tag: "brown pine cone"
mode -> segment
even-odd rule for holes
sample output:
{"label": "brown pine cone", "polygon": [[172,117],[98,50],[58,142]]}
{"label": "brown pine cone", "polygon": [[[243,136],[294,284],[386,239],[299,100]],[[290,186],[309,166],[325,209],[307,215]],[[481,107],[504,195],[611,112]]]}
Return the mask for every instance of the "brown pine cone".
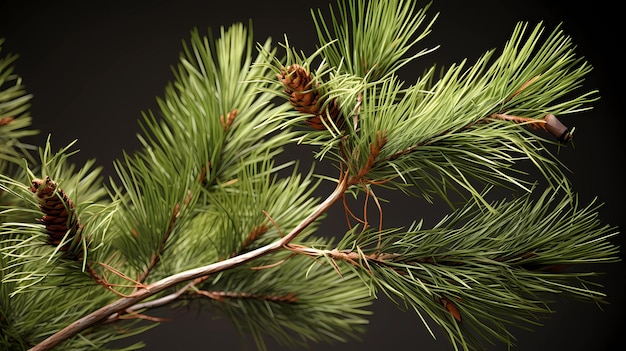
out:
{"label": "brown pine cone", "polygon": [[281,73],[276,75],[284,87],[284,92],[289,96],[289,100],[294,107],[300,112],[313,115],[305,121],[307,125],[315,129],[322,130],[326,128],[322,120],[329,117],[339,128],[343,128],[343,120],[340,115],[336,100],[331,102],[325,109],[321,109],[325,101],[320,101],[320,95],[318,90],[313,86],[312,77],[306,69],[294,63],[286,68],[281,68]]}
{"label": "brown pine cone", "polygon": [[78,255],[68,252],[74,239],[80,228],[79,222],[74,212],[74,204],[70,198],[65,194],[63,190],[57,187],[57,183],[51,180],[47,175],[45,179],[33,179],[30,191],[36,194],[40,209],[44,212],[44,216],[36,221],[45,225],[48,236],[47,243],[54,246],[58,246],[62,242],[64,237],[68,235],[66,242],[60,249],[72,258],[78,258]]}

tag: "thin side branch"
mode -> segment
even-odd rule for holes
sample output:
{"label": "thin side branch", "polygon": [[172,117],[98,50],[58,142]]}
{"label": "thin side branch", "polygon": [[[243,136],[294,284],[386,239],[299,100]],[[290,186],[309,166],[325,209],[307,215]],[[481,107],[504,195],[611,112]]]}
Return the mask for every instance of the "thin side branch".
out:
{"label": "thin side branch", "polygon": [[153,254],[151,258],[150,262],[148,266],[141,276],[136,280],[141,283],[142,283],[146,280],[153,268],[157,265],[160,260],[161,254],[164,250],[167,242],[174,228],[175,222],[179,215],[180,207],[178,202],[174,207],[169,223],[167,231],[164,236],[158,251]]}
{"label": "thin side branch", "polygon": [[[509,115],[503,110],[481,118],[474,122],[462,127],[460,130],[470,128],[481,123],[487,123],[491,120],[500,120],[511,121],[515,123],[528,125],[533,129],[540,129],[550,133],[561,142],[565,142],[572,138],[572,134],[568,128],[563,125],[553,114],[548,114],[542,119],[532,118],[521,116]],[[421,146],[427,145],[431,142],[427,140],[421,143],[413,145],[403,150],[399,151],[386,158],[388,161],[397,159],[399,157],[412,153]],[[518,95],[525,89],[541,77],[541,75],[537,75],[524,83],[512,94],[505,100],[505,103],[511,101],[514,97]],[[452,133],[452,130],[447,130],[436,136],[438,137]]]}
{"label": "thin side branch", "polygon": [[198,290],[196,294],[218,301],[223,301],[226,299],[250,299],[263,301],[280,302],[294,303],[297,301],[297,297],[294,293],[290,293],[283,295],[272,295],[256,294],[245,292],[214,291]]}

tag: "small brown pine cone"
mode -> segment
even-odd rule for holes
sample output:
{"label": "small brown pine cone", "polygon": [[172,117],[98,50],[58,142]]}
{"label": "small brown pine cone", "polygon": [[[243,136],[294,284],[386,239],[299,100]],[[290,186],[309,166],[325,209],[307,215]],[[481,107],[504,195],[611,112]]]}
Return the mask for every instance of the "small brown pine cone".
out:
{"label": "small brown pine cone", "polygon": [[313,86],[312,77],[306,69],[294,63],[286,68],[281,68],[281,73],[276,76],[284,86],[284,92],[289,95],[289,99],[294,108],[300,112],[314,115],[306,120],[306,124],[315,129],[322,130],[326,128],[322,121],[323,119],[330,118],[340,129],[343,125],[336,101],[331,102],[328,108],[320,109],[323,105],[324,101],[320,101],[320,94]]}
{"label": "small brown pine cone", "polygon": [[45,225],[48,237],[47,243],[54,246],[58,246],[67,234],[69,239],[60,249],[68,257],[72,259],[78,259],[80,255],[70,249],[80,230],[80,226],[77,218],[74,212],[74,205],[71,199],[66,195],[62,189],[58,188],[56,183],[47,176],[45,179],[34,179],[30,189],[36,196],[44,216],[36,221]]}

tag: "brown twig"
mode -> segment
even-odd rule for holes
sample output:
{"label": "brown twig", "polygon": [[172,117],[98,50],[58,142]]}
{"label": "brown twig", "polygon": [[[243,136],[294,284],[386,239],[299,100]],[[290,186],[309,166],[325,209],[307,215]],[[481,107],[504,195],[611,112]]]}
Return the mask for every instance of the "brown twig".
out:
{"label": "brown twig", "polygon": [[86,269],[87,274],[98,284],[104,287],[115,294],[122,297],[127,297],[128,295],[123,294],[114,289],[113,288],[113,284],[109,283],[106,277],[99,275],[95,270],[90,264],[87,264]]}
{"label": "brown twig", "polygon": [[10,123],[14,120],[14,117],[8,116],[9,117],[4,117],[0,118],[0,126],[8,125]]}
{"label": "brown twig", "polygon": [[196,294],[218,301],[223,301],[226,299],[251,299],[263,301],[280,302],[294,303],[297,301],[297,297],[294,293],[290,293],[283,295],[273,295],[257,294],[245,292],[212,291],[198,290]]}
{"label": "brown twig", "polygon": [[531,118],[505,114],[503,113],[495,113],[491,115],[486,119],[496,119],[508,121],[511,121],[518,124],[525,124],[529,126],[534,129],[540,128],[547,131],[546,126],[546,120],[544,119]]}
{"label": "brown twig", "polygon": [[[267,225],[261,224],[253,229],[244,239],[242,243],[239,248],[232,252],[231,253],[230,257],[233,257],[250,245],[257,239],[262,235],[266,233],[269,229]],[[266,213],[265,211],[262,212]],[[282,232],[281,235],[282,237]]]}
{"label": "brown twig", "polygon": [[90,265],[89,268],[89,273],[98,283],[114,293],[119,296],[126,297],[131,295],[124,294],[112,288],[113,287],[125,287],[129,288],[131,287],[135,289],[139,288],[143,288],[146,286],[139,281],[134,280],[126,275],[122,272],[115,268],[105,263],[101,262],[97,262],[98,264],[114,274],[134,284],[130,285],[115,284],[109,283],[108,279],[104,275],[100,277]]}
{"label": "brown twig", "polygon": [[376,140],[370,144],[370,152],[367,160],[365,164],[358,170],[357,174],[351,181],[352,185],[363,181],[365,176],[370,172],[383,146],[386,144],[387,140],[385,136],[385,132],[378,131],[376,135]]}
{"label": "brown twig", "polygon": [[[371,171],[379,154],[381,149],[383,148],[387,141],[385,136],[385,132],[378,131],[376,135],[376,140],[370,144],[370,151],[367,159],[364,165],[359,168],[356,172],[356,175],[352,176],[348,181],[348,186],[359,184],[362,184],[368,196],[373,195],[375,202],[379,205],[378,201],[374,194],[367,188],[367,184],[379,184],[376,182],[366,179],[366,175]],[[339,145],[339,148],[349,172],[350,166],[349,158],[344,144],[345,139],[347,138],[343,137]],[[343,200],[344,208],[346,212],[346,217],[350,216],[365,225],[367,225],[366,215],[364,212],[364,219],[361,220],[356,217],[348,207],[344,195]],[[356,158],[356,154],[352,156]],[[343,169],[343,163],[342,165],[342,171]]]}
{"label": "brown twig", "polygon": [[[402,256],[400,254],[380,253],[380,247],[375,254],[364,254],[360,247],[356,247],[357,252],[344,250],[342,251],[336,249],[330,250],[321,250],[294,244],[288,246],[294,252],[313,257],[328,256],[332,265],[341,277],[341,272],[339,267],[335,261],[340,260],[348,263],[353,266],[365,269],[372,275],[374,274],[369,262],[375,262],[379,264],[387,266],[398,274],[403,274],[395,267],[387,265],[391,262],[396,262],[401,261]],[[442,294],[441,296],[434,296],[434,300],[450,313],[455,320],[460,323],[462,319],[460,311],[457,305],[448,298]],[[432,259],[418,259],[411,262],[425,262],[434,263]]]}
{"label": "brown twig", "polygon": [[118,319],[141,319],[150,321],[155,322],[162,322],[172,320],[168,318],[158,317],[156,317],[147,315],[135,312],[129,312],[119,316]]}
{"label": "brown twig", "polygon": [[237,110],[236,108],[231,111],[224,118],[224,115],[220,115],[220,122],[225,132],[229,129],[238,113],[238,108]]}
{"label": "brown twig", "polygon": [[[362,220],[355,216],[348,206],[345,200],[345,195],[343,198],[343,204],[348,224],[351,228],[349,217],[351,217],[363,224],[363,231],[369,226],[367,211],[370,195],[377,206],[379,213],[379,233],[382,233],[382,223],[383,217],[382,212],[382,208],[378,199],[371,189],[367,186],[370,184],[378,184],[382,182],[373,181],[366,178],[375,164],[377,158],[387,141],[387,139],[384,132],[378,131],[374,142],[370,143],[370,145],[368,157],[364,165],[359,168],[356,175],[349,180],[349,185],[361,184],[366,194],[366,198],[363,206],[363,218]],[[340,146],[340,150],[343,154],[345,160],[346,151],[341,142]]]}
{"label": "brown twig", "polygon": [[[101,323],[107,324],[115,321],[122,318],[123,315],[127,313],[133,313],[136,311],[164,306],[175,301],[183,294],[189,290],[190,288],[204,280],[205,279],[195,279],[195,280],[187,284],[182,288],[171,294],[146,302],[142,303],[138,303],[128,308],[123,311],[117,312],[109,316],[106,320]],[[207,276],[202,278],[209,278]]]}
{"label": "brown twig", "polygon": [[505,101],[505,103],[509,102],[511,100],[516,96],[519,94],[530,85],[535,82],[535,81],[541,77],[541,75],[537,75],[527,81],[520,86],[517,91],[516,91],[510,96]]}
{"label": "brown twig", "polygon": [[[479,119],[460,128],[461,130],[470,128],[478,124],[488,122],[494,119],[512,121],[519,124],[522,123],[528,125],[534,129],[539,128],[550,133],[562,142],[568,141],[572,136],[569,130],[552,114],[548,114],[542,119],[510,115],[506,113],[506,110],[503,110]],[[387,158],[387,160],[394,160],[400,157],[413,152],[421,146],[429,144],[432,139],[451,133],[451,130],[447,130],[426,141],[413,145],[405,149],[398,151]],[[541,77],[541,75],[537,75],[524,83],[512,94],[503,103],[508,102]]]}
{"label": "brown twig", "polygon": [[211,165],[210,160],[206,165],[201,167],[201,171],[199,175],[198,176],[198,182],[205,186],[207,185],[207,173],[211,172],[210,171]]}
{"label": "brown twig", "polygon": [[[242,248],[245,248],[251,244],[261,236],[266,233],[269,229],[267,225],[262,224],[254,228],[245,239],[243,243],[242,244]],[[281,232],[281,237],[283,236]]]}
{"label": "brown twig", "polygon": [[161,244],[158,251],[152,255],[150,262],[147,268],[137,280],[139,283],[143,283],[145,281],[152,270],[158,263],[160,260],[161,254],[164,250],[167,242],[174,228],[175,222],[179,215],[180,206],[178,203],[174,205],[166,233],[163,237]]}

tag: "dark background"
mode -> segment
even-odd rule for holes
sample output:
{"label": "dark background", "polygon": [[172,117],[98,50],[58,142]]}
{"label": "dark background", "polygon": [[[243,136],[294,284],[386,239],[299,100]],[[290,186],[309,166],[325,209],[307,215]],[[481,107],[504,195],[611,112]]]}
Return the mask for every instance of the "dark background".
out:
{"label": "dark background", "polygon": [[[56,149],[77,138],[81,151],[75,160],[78,164],[95,157],[105,168],[104,175],[113,175],[112,161],[121,156],[122,150],[131,151],[138,146],[135,134],[139,131],[137,123],[142,111],[158,111],[155,98],[162,95],[165,84],[173,79],[169,66],[177,64],[182,40],[188,40],[190,30],[196,26],[204,34],[209,27],[215,31],[234,22],[252,19],[256,41],[263,41],[270,35],[277,43],[285,32],[292,44],[308,53],[314,49],[315,33],[309,10],[313,6],[327,9],[329,1],[132,1],[39,2],[36,7],[32,2],[2,0],[0,4],[0,36],[6,39],[1,55],[15,53],[20,55],[16,68],[33,97],[31,110],[35,127],[42,133],[31,141],[41,146],[49,133]],[[595,67],[583,86],[585,90],[599,89],[601,97],[593,110],[564,118],[563,122],[576,128],[574,145],[561,151],[560,157],[571,170],[571,179],[584,205],[596,197],[604,204],[599,217],[612,226],[624,227],[621,203],[624,195],[623,176],[618,168],[624,160],[623,119],[618,108],[618,99],[623,100],[622,36],[617,7],[606,1],[587,2],[581,7],[558,1],[475,0],[471,1],[435,1],[429,13],[441,15],[421,47],[441,46],[437,51],[421,59],[403,71],[409,81],[434,63],[447,66],[466,57],[471,62],[490,49],[503,47],[517,21],[544,22],[550,30],[560,22],[577,45],[577,51]],[[517,350],[623,350],[624,283],[625,271],[622,263],[600,268],[609,273],[601,278],[609,304],[601,307],[570,300],[557,301],[554,315],[533,332],[520,331]],[[363,341],[332,345],[311,345],[312,350],[376,350],[393,348],[412,350],[452,350],[443,334],[434,342],[415,313],[402,313],[382,297],[374,306],[375,313]],[[147,344],[146,350],[214,349],[241,349],[241,343],[228,320],[213,320],[212,316],[176,313],[174,322],[167,322],[141,336]],[[401,210],[385,211],[385,223],[391,225],[397,220],[407,225],[407,206],[400,204]],[[435,222],[445,214],[440,208],[430,207],[413,211],[413,219],[423,215]],[[310,157],[294,149],[292,157]],[[495,345],[492,350],[505,350],[504,345]],[[332,215],[326,225],[333,227]],[[281,349],[270,343],[270,350]]]}

